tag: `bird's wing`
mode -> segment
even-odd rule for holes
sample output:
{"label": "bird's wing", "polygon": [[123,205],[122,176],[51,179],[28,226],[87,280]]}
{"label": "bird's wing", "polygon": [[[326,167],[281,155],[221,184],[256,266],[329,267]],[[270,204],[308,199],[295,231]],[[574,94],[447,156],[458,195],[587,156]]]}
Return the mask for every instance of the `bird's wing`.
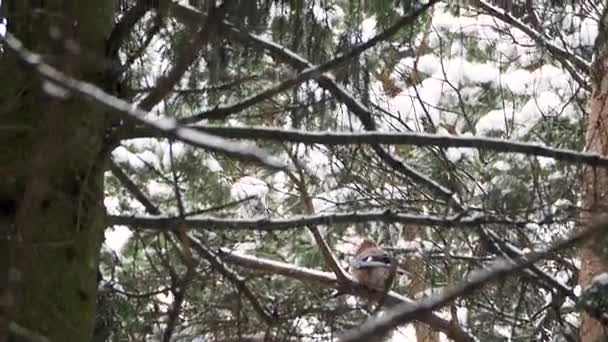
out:
{"label": "bird's wing", "polygon": [[351,262],[351,266],[356,269],[376,267],[390,267],[391,262],[391,258],[386,254],[376,254],[374,255],[370,255],[354,258]]}

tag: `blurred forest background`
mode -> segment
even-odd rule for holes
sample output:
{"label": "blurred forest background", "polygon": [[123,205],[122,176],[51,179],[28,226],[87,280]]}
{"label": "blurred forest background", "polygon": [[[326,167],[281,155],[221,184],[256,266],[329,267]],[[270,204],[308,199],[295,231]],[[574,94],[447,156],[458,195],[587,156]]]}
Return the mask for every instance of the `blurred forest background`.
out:
{"label": "blurred forest background", "polygon": [[[8,21],[0,68],[0,341],[380,341],[608,341],[608,244],[604,233],[581,243],[580,235],[606,207],[608,153],[608,8],[603,0],[465,0],[461,1],[357,0],[96,0],[4,0],[0,12]],[[371,302],[374,294],[354,282],[348,272],[349,260],[364,237],[377,241],[410,275],[398,278],[380,308],[401,314],[389,324]],[[521,266],[530,257],[541,259]]]}

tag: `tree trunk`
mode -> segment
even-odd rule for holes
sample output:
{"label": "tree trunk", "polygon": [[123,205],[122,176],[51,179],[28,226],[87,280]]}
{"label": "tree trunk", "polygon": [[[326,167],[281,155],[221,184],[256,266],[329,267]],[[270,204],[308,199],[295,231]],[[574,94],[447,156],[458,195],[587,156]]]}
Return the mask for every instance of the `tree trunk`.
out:
{"label": "tree trunk", "polygon": [[[53,86],[41,80],[10,51],[5,49],[0,62],[0,207],[0,341],[7,340],[7,324],[14,322],[27,329],[56,341],[89,341],[93,332],[96,295],[96,275],[99,248],[103,235],[105,211],[103,205],[103,175],[107,151],[103,150],[107,119],[105,114],[72,96],[61,99],[47,95]],[[4,0],[3,11],[8,18],[11,32],[24,43],[25,47],[43,55],[49,62],[72,76],[101,85],[104,78],[100,66],[105,52],[106,38],[112,28],[115,0],[49,0],[41,1],[19,0]],[[80,48],[81,56],[66,53],[65,42],[70,40]],[[96,63],[83,63],[92,56]],[[11,341],[21,340],[12,336]]]}
{"label": "tree trunk", "polygon": [[[608,51],[606,37],[608,25],[608,6],[602,16],[602,24],[600,28],[600,34],[595,42],[596,59],[593,66],[593,89],[591,101],[591,110],[586,137],[586,144],[588,152],[594,152],[604,155],[608,155]],[[608,170],[604,168],[598,168],[586,167],[584,172],[583,185],[581,222],[583,229],[588,226],[593,218],[600,214],[608,213]],[[583,289],[589,285],[593,277],[608,270],[606,259],[595,253],[592,247],[593,240],[582,247],[580,254],[581,264],[579,283]],[[608,333],[601,323],[584,313],[580,329],[580,342],[595,342],[608,340]]]}

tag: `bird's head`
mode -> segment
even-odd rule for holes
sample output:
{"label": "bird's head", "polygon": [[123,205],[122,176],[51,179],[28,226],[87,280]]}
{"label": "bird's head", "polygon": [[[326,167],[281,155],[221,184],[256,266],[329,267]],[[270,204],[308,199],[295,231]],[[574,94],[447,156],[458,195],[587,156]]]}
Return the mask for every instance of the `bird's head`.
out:
{"label": "bird's head", "polygon": [[357,255],[361,254],[364,251],[370,248],[377,248],[377,244],[373,241],[369,239],[364,239],[359,246],[356,252]]}

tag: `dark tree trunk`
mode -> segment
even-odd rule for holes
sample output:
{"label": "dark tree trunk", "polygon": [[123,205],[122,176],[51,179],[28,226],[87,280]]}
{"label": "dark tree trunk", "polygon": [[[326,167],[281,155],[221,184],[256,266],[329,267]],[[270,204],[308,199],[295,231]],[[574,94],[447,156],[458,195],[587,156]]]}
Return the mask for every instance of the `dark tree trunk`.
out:
{"label": "dark tree trunk", "polygon": [[[45,93],[53,87],[43,82],[10,51],[5,51],[0,60],[0,296],[0,340],[6,340],[8,323],[12,321],[29,330],[48,337],[53,341],[89,341],[94,327],[98,253],[104,230],[103,175],[107,151],[103,150],[107,119],[105,114],[72,96],[60,100]],[[29,49],[41,54],[54,65],[72,76],[102,85],[103,73],[100,68],[108,35],[113,23],[115,0],[47,0],[43,1],[5,0],[3,12],[9,18],[10,30]],[[80,47],[82,55],[76,56],[66,52],[65,42],[70,40]]]}

